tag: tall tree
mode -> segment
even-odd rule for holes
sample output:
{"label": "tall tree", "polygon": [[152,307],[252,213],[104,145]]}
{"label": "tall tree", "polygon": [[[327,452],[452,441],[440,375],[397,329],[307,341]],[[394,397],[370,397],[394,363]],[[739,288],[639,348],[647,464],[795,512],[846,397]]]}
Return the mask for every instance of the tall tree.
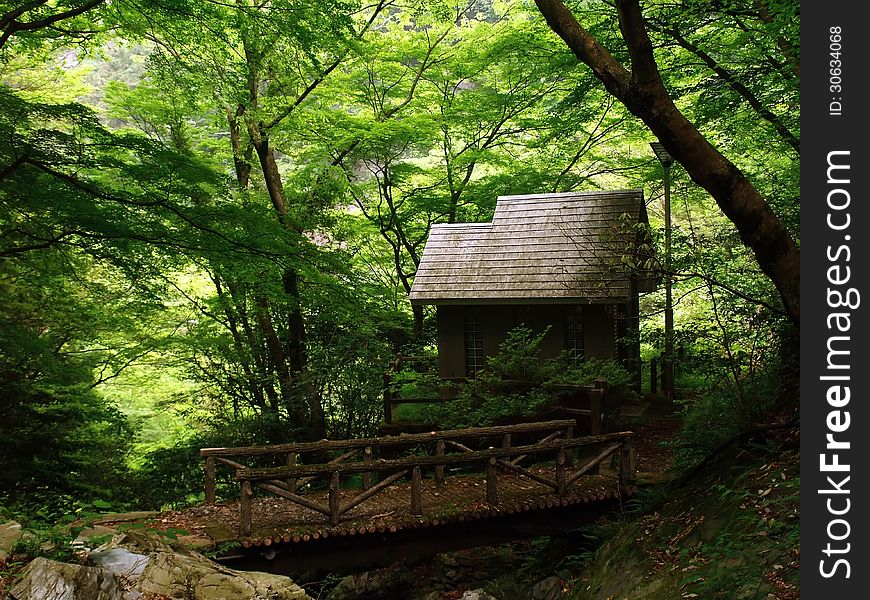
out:
{"label": "tall tree", "polygon": [[799,251],[786,226],[744,174],[708,141],[677,107],[663,83],[638,0],[616,0],[620,30],[630,62],[630,70],[614,58],[613,54],[582,26],[560,0],[534,0],[550,27],[565,41],[576,57],[589,66],[608,91],[645,123],[672,156],[683,165],[693,180],[708,191],[728,218],[735,224],[742,240],[751,248],[762,270],[775,285],[792,322],[800,324],[800,268]]}

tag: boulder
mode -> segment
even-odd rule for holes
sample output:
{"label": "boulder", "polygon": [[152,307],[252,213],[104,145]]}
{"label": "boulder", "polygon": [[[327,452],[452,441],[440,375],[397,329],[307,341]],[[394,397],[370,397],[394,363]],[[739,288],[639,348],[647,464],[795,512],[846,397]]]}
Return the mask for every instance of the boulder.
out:
{"label": "boulder", "polygon": [[133,552],[123,547],[117,547],[90,553],[89,560],[98,566],[104,568],[112,573],[117,577],[128,580],[137,580],[142,574],[149,561],[149,556]]}
{"label": "boulder", "polygon": [[198,555],[185,556],[167,552],[158,552],[151,555],[148,563],[135,585],[134,590],[147,594],[158,594],[177,600],[310,600],[303,589],[286,577],[264,573],[236,571],[222,567]]}
{"label": "boulder", "polygon": [[16,600],[123,600],[122,591],[116,576],[102,568],[58,562],[41,557],[33,560],[23,571],[21,580],[11,589],[10,596]]}
{"label": "boulder", "polygon": [[0,560],[5,559],[8,555],[10,550],[21,537],[22,533],[21,525],[18,523],[11,520],[0,525]]}
{"label": "boulder", "polygon": [[557,600],[563,597],[561,579],[557,576],[552,576],[538,582],[532,587],[531,600]]}
{"label": "boulder", "polygon": [[459,600],[497,600],[496,598],[490,595],[484,591],[480,589],[470,590],[463,593]]}

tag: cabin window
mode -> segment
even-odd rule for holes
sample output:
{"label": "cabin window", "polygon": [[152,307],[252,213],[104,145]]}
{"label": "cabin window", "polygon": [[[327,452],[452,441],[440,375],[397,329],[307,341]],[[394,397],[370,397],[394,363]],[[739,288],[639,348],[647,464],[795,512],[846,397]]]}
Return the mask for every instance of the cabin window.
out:
{"label": "cabin window", "polygon": [[483,337],[480,319],[480,307],[466,307],[465,311],[464,328],[465,368],[466,376],[472,377],[477,371],[482,370],[484,366],[483,343]]}
{"label": "cabin window", "polygon": [[576,363],[583,359],[585,352],[584,343],[583,314],[581,305],[569,308],[566,318],[566,350],[568,354]]}

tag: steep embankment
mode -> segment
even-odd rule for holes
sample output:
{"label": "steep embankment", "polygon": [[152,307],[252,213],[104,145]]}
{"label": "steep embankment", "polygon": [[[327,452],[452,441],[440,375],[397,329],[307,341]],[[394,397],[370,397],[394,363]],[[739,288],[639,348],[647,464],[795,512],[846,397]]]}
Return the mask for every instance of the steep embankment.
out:
{"label": "steep embankment", "polygon": [[725,450],[701,472],[682,485],[661,493],[658,507],[652,490],[638,499],[646,504],[646,514],[625,524],[616,534],[596,551],[569,597],[573,600],[671,600],[679,598],[775,599],[788,600],[799,598],[799,458],[797,446],[798,430],[779,430]]}

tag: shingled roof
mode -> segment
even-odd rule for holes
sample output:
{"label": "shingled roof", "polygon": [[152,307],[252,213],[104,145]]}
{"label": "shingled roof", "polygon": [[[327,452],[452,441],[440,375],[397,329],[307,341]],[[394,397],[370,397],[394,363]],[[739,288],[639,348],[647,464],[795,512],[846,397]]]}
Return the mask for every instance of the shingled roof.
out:
{"label": "shingled roof", "polygon": [[410,295],[413,304],[465,304],[475,301],[494,303],[523,302],[608,303],[625,301],[631,296],[630,275],[621,267],[622,257],[633,253],[634,233],[625,226],[648,220],[641,189],[615,191],[577,192],[499,197],[492,223],[441,224],[432,227]]}

